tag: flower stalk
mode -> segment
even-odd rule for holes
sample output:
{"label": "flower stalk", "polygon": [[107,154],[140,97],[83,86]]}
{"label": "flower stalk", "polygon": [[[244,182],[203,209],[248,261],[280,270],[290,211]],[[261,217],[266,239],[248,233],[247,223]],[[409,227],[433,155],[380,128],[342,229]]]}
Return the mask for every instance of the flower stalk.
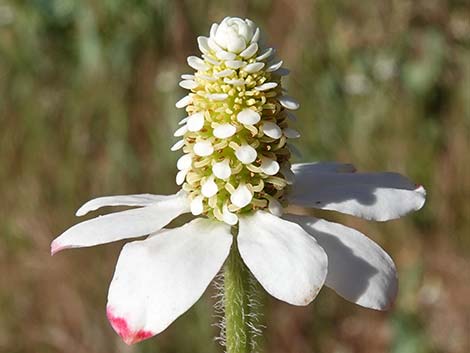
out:
{"label": "flower stalk", "polygon": [[224,302],[226,353],[250,353],[252,345],[252,341],[249,318],[254,313],[250,313],[250,308],[249,304],[251,287],[249,281],[249,273],[240,256],[236,242],[234,242],[224,268]]}

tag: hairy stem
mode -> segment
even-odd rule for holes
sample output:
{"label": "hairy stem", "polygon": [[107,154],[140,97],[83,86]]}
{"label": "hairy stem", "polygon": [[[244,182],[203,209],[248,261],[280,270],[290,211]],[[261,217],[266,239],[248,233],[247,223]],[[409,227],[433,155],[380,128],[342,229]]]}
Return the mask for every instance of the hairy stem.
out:
{"label": "hairy stem", "polygon": [[224,268],[224,301],[225,323],[225,341],[227,353],[251,353],[252,341],[249,318],[251,316],[249,304],[250,293],[249,273],[242,261],[235,240]]}

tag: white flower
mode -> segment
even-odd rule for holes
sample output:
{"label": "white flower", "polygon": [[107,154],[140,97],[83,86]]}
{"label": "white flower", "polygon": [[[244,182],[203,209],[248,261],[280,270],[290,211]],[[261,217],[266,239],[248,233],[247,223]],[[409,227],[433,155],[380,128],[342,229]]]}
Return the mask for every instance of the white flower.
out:
{"label": "white flower", "polygon": [[[261,69],[274,51],[270,48],[258,48],[257,30],[251,21],[228,17],[218,26],[213,26],[210,38],[200,37],[198,41],[204,58],[188,60],[196,70],[194,82],[185,84],[192,92],[177,104],[186,108],[189,118],[178,135],[184,138],[175,149],[182,148],[184,155],[178,161],[178,185],[182,184],[182,190],[173,195],[165,196],[147,194],[101,197],[85,203],[76,213],[80,216],[105,206],[131,206],[136,208],[94,218],[71,227],[52,242],[51,253],[70,248],[85,247],[149,235],[146,239],[127,243],[121,252],[108,295],[107,315],[114,329],[129,344],[148,338],[163,331],[198,300],[223,265],[234,241],[245,264],[266,291],[276,298],[294,305],[307,305],[314,299],[323,285],[330,287],[343,297],[362,306],[380,310],[387,309],[394,301],[397,291],[396,269],[392,260],[378,245],[358,231],[342,225],[308,216],[292,214],[292,209],[309,208],[337,211],[370,220],[383,221],[397,218],[421,208],[425,201],[425,190],[397,173],[357,173],[352,165],[333,162],[290,164],[290,150],[286,140],[299,137],[299,132],[287,127],[292,115],[286,111],[297,109],[299,104],[291,98],[282,95],[280,78],[287,72],[276,63],[274,72]],[[165,228],[172,220],[185,213],[192,213],[196,218],[181,227]],[[227,67],[239,67],[224,75],[217,75]],[[229,127],[230,133],[219,133],[220,126]],[[204,96],[206,85],[213,90]],[[233,225],[237,235],[232,237]],[[266,85],[270,80],[276,84]]]}

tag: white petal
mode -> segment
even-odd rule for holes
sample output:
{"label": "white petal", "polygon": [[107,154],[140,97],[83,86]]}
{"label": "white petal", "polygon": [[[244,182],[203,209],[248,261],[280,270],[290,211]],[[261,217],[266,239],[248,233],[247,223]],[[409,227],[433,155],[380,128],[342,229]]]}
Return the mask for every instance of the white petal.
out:
{"label": "white petal", "polygon": [[224,93],[215,93],[213,94],[207,94],[206,97],[214,101],[222,101],[227,99],[228,97],[228,95]]}
{"label": "white petal", "polygon": [[251,201],[253,197],[253,195],[246,185],[242,183],[236,188],[236,189],[232,195],[231,193],[230,201],[236,206],[242,208],[248,205]]}
{"label": "white petal", "polygon": [[174,196],[146,194],[135,194],[133,195],[122,195],[99,197],[88,201],[79,208],[76,212],[76,216],[82,216],[92,211],[94,211],[102,207],[115,206],[147,206],[151,204]]}
{"label": "white petal", "polygon": [[210,49],[208,43],[208,38],[203,36],[199,36],[197,39],[199,49],[200,49],[202,53],[207,54],[211,53],[210,52]]}
{"label": "white petal", "polygon": [[255,86],[255,90],[260,91],[266,91],[274,88],[278,86],[279,85],[275,82],[268,82],[256,87]]}
{"label": "white petal", "polygon": [[228,124],[222,124],[217,126],[213,131],[214,136],[218,138],[223,139],[228,138],[234,135],[236,131],[236,129],[233,125],[226,123]]}
{"label": "white petal", "polygon": [[185,89],[191,90],[197,88],[199,85],[196,81],[192,80],[183,80],[179,82],[179,86]]}
{"label": "white petal", "polygon": [[283,131],[283,133],[286,137],[291,139],[295,139],[300,137],[300,133],[296,130],[291,128],[285,128]]}
{"label": "white petal", "polygon": [[188,117],[187,126],[188,130],[192,132],[196,132],[201,130],[204,125],[204,113],[202,112],[198,112]]}
{"label": "white petal", "polygon": [[183,140],[185,139],[177,141],[171,148],[171,151],[176,151],[182,148],[185,144],[185,140]]}
{"label": "white petal", "polygon": [[261,70],[265,65],[264,63],[260,62],[257,62],[249,64],[242,68],[242,70],[248,73],[255,73]]}
{"label": "white petal", "polygon": [[215,37],[218,27],[218,24],[217,23],[213,23],[211,26],[210,31],[210,38],[208,39]]}
{"label": "white petal", "polygon": [[199,78],[210,82],[214,82],[217,81],[217,78],[215,77],[202,74],[201,75],[198,71],[196,74],[196,76]]}
{"label": "white petal", "polygon": [[259,122],[261,118],[260,114],[257,112],[251,109],[247,108],[245,108],[237,114],[237,120],[241,123],[247,125],[253,125]]}
{"label": "white petal", "polygon": [[320,173],[304,168],[294,170],[295,176],[295,182],[288,197],[292,204],[308,207],[337,211],[371,220],[382,221],[398,218],[410,212],[420,209],[424,205],[426,193],[423,187],[415,185],[406,178],[396,173]]}
{"label": "white petal", "polygon": [[328,258],[328,274],[325,284],[333,289],[340,295],[346,299],[362,306],[379,310],[388,309],[394,302],[398,287],[395,265],[389,255],[379,246],[360,232],[342,225],[306,216],[289,216],[288,219],[299,224],[314,237],[327,254]]}
{"label": "white petal", "polygon": [[207,178],[207,179],[202,185],[201,189],[201,193],[206,197],[209,198],[217,194],[218,188],[217,184],[214,182],[214,178],[215,177],[211,176]]}
{"label": "white petal", "polygon": [[212,56],[203,54],[202,57],[203,55],[204,60],[214,65],[220,65],[220,62],[213,58]]}
{"label": "white petal", "polygon": [[195,75],[191,74],[182,74],[181,77],[183,80],[193,80],[195,79]]}
{"label": "white petal", "polygon": [[210,67],[202,59],[195,56],[190,56],[187,58],[187,62],[189,66],[196,70],[201,71],[205,71],[209,70]]}
{"label": "white petal", "polygon": [[274,139],[278,139],[282,136],[282,132],[280,128],[276,123],[270,122],[264,122],[262,126],[262,127],[264,134]]}
{"label": "white petal", "polygon": [[217,44],[220,47],[225,49],[227,46],[227,29],[225,25],[224,27],[223,21],[216,32],[215,30],[214,36],[211,36]]}
{"label": "white petal", "polygon": [[187,95],[183,97],[175,104],[176,108],[183,108],[190,104],[192,101],[192,99],[190,95]]}
{"label": "white petal", "polygon": [[190,206],[191,213],[196,216],[202,214],[203,210],[203,197],[201,196],[197,196],[191,201]]}
{"label": "white petal", "polygon": [[273,54],[274,54],[275,50],[272,48],[266,48],[256,59],[257,61],[261,61],[269,57]]}
{"label": "white petal", "polygon": [[211,155],[214,151],[214,149],[211,142],[209,141],[200,141],[196,142],[193,148],[195,154],[202,157]]}
{"label": "white petal", "polygon": [[257,153],[255,149],[249,145],[245,144],[241,146],[236,150],[235,154],[238,160],[242,162],[244,164],[249,164],[255,161],[257,157]]}
{"label": "white petal", "polygon": [[215,51],[216,52],[223,50],[215,41],[215,40],[212,39],[214,38],[209,38],[208,43],[209,46],[211,50]]}
{"label": "white petal", "polygon": [[174,136],[176,137],[180,137],[184,135],[188,130],[187,125],[183,125],[174,132]]}
{"label": "white petal", "polygon": [[190,169],[185,169],[187,170],[180,170],[176,175],[176,184],[178,185],[182,185],[184,182],[187,174],[189,170]]}
{"label": "white petal", "polygon": [[248,47],[239,54],[242,58],[248,59],[252,57],[258,50],[258,44],[256,43],[251,43]]}
{"label": "white petal", "polygon": [[281,96],[279,99],[280,104],[287,109],[291,110],[295,110],[299,109],[300,105],[296,100],[289,96]]}
{"label": "white petal", "polygon": [[220,59],[225,61],[226,60],[233,60],[236,58],[236,54],[232,53],[222,50],[217,52],[216,53],[216,57]]}
{"label": "white petal", "polygon": [[109,214],[88,220],[75,225],[67,230],[54,240],[51,245],[51,253],[54,254],[61,250],[70,248],[87,247],[112,242],[123,239],[143,236],[159,230],[179,215],[189,211],[189,205],[185,194],[176,194],[172,196],[146,207]]}
{"label": "white petal", "polygon": [[254,28],[255,30],[256,25],[251,20],[245,19],[245,20],[237,18],[232,18],[232,24],[234,23],[238,25],[238,34],[244,38],[246,42],[248,42],[252,39],[253,33]]}
{"label": "white petal", "polygon": [[258,28],[256,28],[255,32],[251,40],[251,44],[252,43],[258,42],[260,35],[260,29]]}
{"label": "white petal", "polygon": [[107,314],[112,327],[128,345],[155,335],[163,331],[177,318],[185,312],[199,299],[219,270],[228,255],[232,240],[229,226],[221,222],[216,222],[204,219],[196,219],[182,227],[164,231],[143,241],[132,242],[124,247],[120,255],[108,295]]}
{"label": "white petal", "polygon": [[268,72],[272,72],[278,70],[282,65],[283,61],[281,60],[279,60],[279,61],[271,63],[267,66],[266,71]]}
{"label": "white petal", "polygon": [[267,212],[258,211],[253,214],[240,217],[239,224],[238,245],[241,257],[247,266],[266,291],[276,298],[294,305],[307,305],[314,299],[324,283],[327,272],[327,258],[323,250],[312,237],[296,224],[281,219]]}
{"label": "white petal", "polygon": [[231,170],[228,159],[226,159],[221,162],[219,162],[215,163],[212,167],[212,171],[214,175],[218,178],[223,180],[228,179],[231,175]]}
{"label": "white petal", "polygon": [[190,154],[185,154],[178,159],[177,164],[177,169],[180,170],[186,170],[190,168],[191,168],[192,162],[192,158]]}
{"label": "white petal", "polygon": [[279,163],[276,161],[266,157],[262,157],[261,159],[261,163],[260,167],[263,172],[268,175],[274,175],[278,173],[280,169]]}
{"label": "white petal", "polygon": [[219,77],[225,77],[230,76],[234,74],[234,70],[230,69],[227,69],[214,73],[214,76]]}
{"label": "white petal", "polygon": [[239,53],[245,49],[246,45],[245,40],[241,37],[237,35],[233,35],[235,36],[230,36],[229,40],[227,42],[227,49],[232,52],[235,53]]}
{"label": "white petal", "polygon": [[234,213],[230,212],[226,204],[223,207],[222,217],[225,223],[229,224],[230,225],[234,225],[238,223],[238,216]]}
{"label": "white petal", "polygon": [[232,69],[238,69],[246,65],[246,62],[237,60],[228,60],[230,61],[226,61],[225,64],[226,66]]}

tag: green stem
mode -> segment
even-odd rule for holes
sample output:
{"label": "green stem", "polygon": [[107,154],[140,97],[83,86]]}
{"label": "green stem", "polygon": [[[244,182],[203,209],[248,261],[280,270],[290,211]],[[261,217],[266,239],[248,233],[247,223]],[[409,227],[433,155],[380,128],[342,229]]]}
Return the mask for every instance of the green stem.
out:
{"label": "green stem", "polygon": [[235,238],[230,253],[224,268],[224,297],[225,327],[226,353],[250,353],[252,337],[250,329],[248,325],[249,321],[249,299],[250,294],[249,273],[242,261],[236,243]]}

